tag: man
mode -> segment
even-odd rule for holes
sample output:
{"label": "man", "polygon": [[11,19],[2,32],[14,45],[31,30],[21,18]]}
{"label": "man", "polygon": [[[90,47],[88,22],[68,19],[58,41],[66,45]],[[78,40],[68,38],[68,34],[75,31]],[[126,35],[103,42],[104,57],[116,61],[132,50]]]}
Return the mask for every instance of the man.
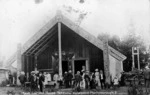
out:
{"label": "man", "polygon": [[104,89],[105,87],[105,75],[104,75],[102,70],[100,70],[100,78],[101,88]]}
{"label": "man", "polygon": [[82,90],[80,88],[80,83],[82,80],[82,78],[80,74],[80,71],[77,71],[77,74],[75,76],[75,86],[77,91],[78,91]]}
{"label": "man", "polygon": [[68,77],[68,74],[66,70],[63,77],[65,87],[68,88],[69,84],[68,86],[69,82],[67,82],[68,80],[67,75]]}
{"label": "man", "polygon": [[31,83],[31,92],[35,92],[37,89],[37,77],[34,72],[31,72],[31,76],[30,76],[29,80]]}
{"label": "man", "polygon": [[70,87],[72,86],[72,77],[73,79],[72,71],[70,69],[67,77],[68,77],[69,88]]}
{"label": "man", "polygon": [[88,89],[89,87],[90,81],[89,72],[87,70],[84,76],[85,82],[85,89]]}
{"label": "man", "polygon": [[91,81],[90,82],[90,88],[92,89],[96,89],[96,82],[95,77],[92,77]]}
{"label": "man", "polygon": [[119,81],[120,86],[124,86],[125,84],[125,75],[123,71],[121,74],[120,83]]}
{"label": "man", "polygon": [[148,87],[150,86],[150,70],[148,66],[148,65],[145,67],[144,74],[145,86]]}
{"label": "man", "polygon": [[41,71],[39,74],[39,81],[40,91],[43,92],[43,87],[44,77]]}
{"label": "man", "polygon": [[13,77],[11,73],[9,71],[9,77],[8,75],[9,79],[9,84],[12,85],[13,83]]}
{"label": "man", "polygon": [[21,88],[25,86],[26,78],[25,73],[23,72],[21,72],[19,78],[21,84]]}

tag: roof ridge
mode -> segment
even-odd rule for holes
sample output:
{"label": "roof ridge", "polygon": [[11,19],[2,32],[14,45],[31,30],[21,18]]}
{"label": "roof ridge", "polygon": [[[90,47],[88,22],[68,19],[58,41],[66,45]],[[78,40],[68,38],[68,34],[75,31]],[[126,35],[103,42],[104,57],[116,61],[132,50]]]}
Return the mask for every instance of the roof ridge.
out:
{"label": "roof ridge", "polygon": [[[56,14],[52,19],[37,32],[25,43],[23,45],[21,52],[22,54],[27,50],[39,39],[46,33],[47,33],[48,30],[52,28],[55,24],[59,22],[63,23],[70,28],[75,32],[81,36],[82,37],[83,37],[97,47],[103,50],[103,43],[105,43],[101,40],[100,40],[88,32],[78,25],[76,24],[68,18],[63,15],[59,9],[56,13]],[[110,46],[109,45],[109,50],[111,50],[110,54],[112,55],[112,53],[113,53],[119,57],[121,57],[121,60],[125,60],[126,58],[126,56],[125,56],[118,51],[113,48]],[[10,65],[12,63],[8,63],[10,62],[17,59],[16,58],[16,57],[13,56],[17,56],[17,53],[15,52],[12,57],[9,58],[7,62],[6,60],[6,64]],[[12,61],[9,61],[10,60]]]}

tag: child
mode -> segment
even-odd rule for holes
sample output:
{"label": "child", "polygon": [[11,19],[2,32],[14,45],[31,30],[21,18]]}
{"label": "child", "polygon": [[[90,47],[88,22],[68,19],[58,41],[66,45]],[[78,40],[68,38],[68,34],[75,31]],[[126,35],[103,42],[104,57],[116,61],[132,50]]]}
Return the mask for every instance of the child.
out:
{"label": "child", "polygon": [[119,82],[118,78],[116,77],[118,76],[116,76],[113,81],[114,85],[114,89],[118,88]]}

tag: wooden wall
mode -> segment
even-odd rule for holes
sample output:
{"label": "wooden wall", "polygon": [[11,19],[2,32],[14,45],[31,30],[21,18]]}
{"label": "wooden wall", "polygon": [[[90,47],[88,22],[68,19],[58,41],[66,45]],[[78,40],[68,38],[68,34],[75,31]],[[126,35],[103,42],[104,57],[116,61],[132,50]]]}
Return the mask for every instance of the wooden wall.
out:
{"label": "wooden wall", "polygon": [[[96,68],[104,70],[103,69],[103,51],[99,49],[95,46],[83,38],[79,36],[79,35],[75,33],[64,25],[62,25],[62,51],[69,52],[73,52],[75,56],[75,59],[81,58],[85,58],[89,60],[89,63],[90,71],[94,72]],[[57,52],[58,50],[58,37],[55,37],[55,39],[51,44],[50,42],[49,47],[44,50],[37,58],[37,64],[38,69],[53,69],[54,65],[58,64],[56,59],[54,63],[54,59],[53,61],[52,56],[56,50]],[[59,35],[54,35],[57,36]]]}

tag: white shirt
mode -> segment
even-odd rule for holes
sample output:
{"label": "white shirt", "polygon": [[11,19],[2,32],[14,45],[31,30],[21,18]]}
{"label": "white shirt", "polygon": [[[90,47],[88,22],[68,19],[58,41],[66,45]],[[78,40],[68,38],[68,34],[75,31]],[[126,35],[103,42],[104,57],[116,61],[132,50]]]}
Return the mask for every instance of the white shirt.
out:
{"label": "white shirt", "polygon": [[98,80],[99,80],[99,72],[95,72],[95,79]]}
{"label": "white shirt", "polygon": [[103,78],[103,74],[100,74],[101,78],[102,80]]}
{"label": "white shirt", "polygon": [[114,85],[118,85],[119,84],[118,79],[119,78],[115,78],[114,81]]}
{"label": "white shirt", "polygon": [[55,74],[53,78],[53,79],[56,83],[59,79],[59,75],[57,74]]}
{"label": "white shirt", "polygon": [[47,81],[51,81],[51,74],[47,74],[46,79],[47,77]]}

